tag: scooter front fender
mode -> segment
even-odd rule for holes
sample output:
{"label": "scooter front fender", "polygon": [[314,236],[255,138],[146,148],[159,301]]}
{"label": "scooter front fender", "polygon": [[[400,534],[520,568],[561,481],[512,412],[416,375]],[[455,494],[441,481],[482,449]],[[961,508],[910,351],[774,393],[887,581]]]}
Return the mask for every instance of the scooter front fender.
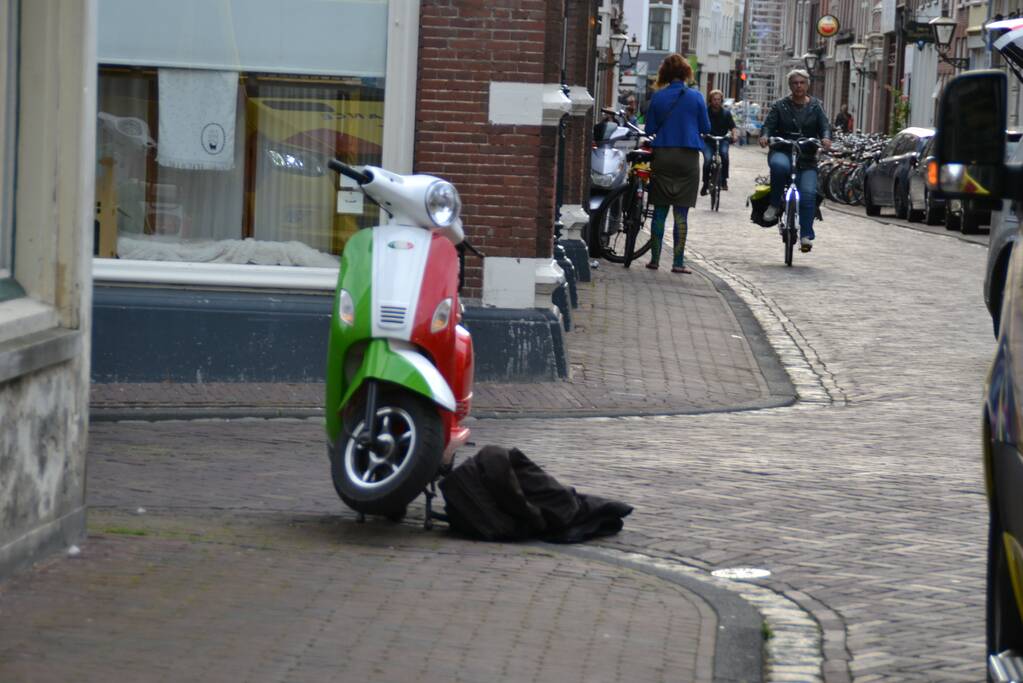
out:
{"label": "scooter front fender", "polygon": [[393,339],[376,339],[369,343],[359,367],[349,382],[337,408],[346,405],[362,384],[369,379],[380,380],[404,387],[429,399],[445,410],[454,411],[456,407],[455,397],[447,382],[435,366],[410,343]]}

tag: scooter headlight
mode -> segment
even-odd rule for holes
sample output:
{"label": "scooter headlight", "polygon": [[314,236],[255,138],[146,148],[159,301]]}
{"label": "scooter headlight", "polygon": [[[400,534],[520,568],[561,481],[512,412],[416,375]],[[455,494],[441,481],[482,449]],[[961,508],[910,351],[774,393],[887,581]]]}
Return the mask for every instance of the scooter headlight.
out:
{"label": "scooter headlight", "polygon": [[460,198],[456,189],[452,184],[445,181],[436,181],[427,188],[425,202],[428,215],[433,222],[439,227],[448,227],[458,218],[461,206]]}
{"label": "scooter headlight", "polygon": [[341,289],[338,296],[338,318],[345,326],[352,326],[354,323],[355,310],[353,301],[351,295],[347,290]]}
{"label": "scooter headlight", "polygon": [[613,173],[609,174],[600,173],[596,171],[591,171],[591,184],[597,187],[604,188],[610,188],[613,184],[616,174]]}
{"label": "scooter headlight", "polygon": [[437,333],[447,328],[450,320],[452,308],[452,299],[448,298],[441,301],[435,309],[431,323],[431,333]]}

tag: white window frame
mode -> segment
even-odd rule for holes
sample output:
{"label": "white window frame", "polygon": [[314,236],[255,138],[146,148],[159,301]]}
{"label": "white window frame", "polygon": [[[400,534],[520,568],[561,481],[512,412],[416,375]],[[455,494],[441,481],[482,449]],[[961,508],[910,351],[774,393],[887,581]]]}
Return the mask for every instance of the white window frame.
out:
{"label": "white window frame", "polygon": [[[154,261],[138,261],[96,258],[93,262],[93,278],[95,283],[140,283],[172,286],[185,284],[252,289],[334,291],[338,270],[329,268],[313,268],[286,266],[257,266],[232,264],[190,263],[186,264]],[[412,173],[414,147],[416,92],[418,65],[419,3],[406,0],[388,0],[387,48],[384,96],[384,120],[382,166],[399,173]]]}
{"label": "white window frame", "polygon": [[[647,12],[647,17],[646,36],[648,44],[647,49],[653,52],[668,52],[672,51],[672,44],[674,36],[674,27],[673,23],[674,15],[674,8],[672,4],[666,3],[650,3]],[[662,47],[655,47],[649,42],[651,35],[651,30],[653,22],[651,20],[652,14],[655,10],[666,11],[668,16],[667,23],[667,45]]]}
{"label": "white window frame", "polygon": [[11,254],[13,242],[13,178],[16,153],[15,134],[16,130],[17,76],[17,27],[18,21],[17,0],[0,0],[0,54],[0,281],[11,277]]}
{"label": "white window frame", "polygon": [[93,171],[95,164],[95,6],[93,0],[65,3],[55,0],[9,0],[18,6],[18,85],[14,139],[5,143],[17,145],[13,213],[11,268],[24,295],[0,302],[0,385],[15,378],[74,358],[86,351],[91,302],[87,279],[91,252],[94,205]]}

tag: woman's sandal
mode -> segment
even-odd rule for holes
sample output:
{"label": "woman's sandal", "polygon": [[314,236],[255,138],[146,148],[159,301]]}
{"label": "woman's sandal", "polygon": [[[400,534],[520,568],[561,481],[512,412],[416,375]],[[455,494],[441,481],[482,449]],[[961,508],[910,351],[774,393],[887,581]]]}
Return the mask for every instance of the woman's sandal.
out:
{"label": "woman's sandal", "polygon": [[671,272],[674,273],[690,274],[693,272],[686,267],[672,267]]}
{"label": "woman's sandal", "polygon": [[656,270],[659,268],[658,264],[654,263],[647,263],[645,267],[652,270]]}

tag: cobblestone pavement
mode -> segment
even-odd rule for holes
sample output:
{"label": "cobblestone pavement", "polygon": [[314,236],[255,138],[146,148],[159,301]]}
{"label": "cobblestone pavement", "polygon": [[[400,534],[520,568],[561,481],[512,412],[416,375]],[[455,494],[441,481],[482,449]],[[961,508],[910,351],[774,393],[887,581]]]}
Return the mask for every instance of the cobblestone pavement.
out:
{"label": "cobblestone pavement", "polygon": [[827,209],[812,254],[796,254],[794,267],[784,268],[778,233],[749,224],[742,194],[764,167],[761,152],[739,148],[733,159],[733,177],[719,217],[697,209],[692,216],[689,246],[695,262],[729,281],[761,317],[768,334],[786,338],[796,353],[784,355],[795,377],[820,388],[815,401],[775,410],[667,418],[552,421],[545,424],[486,421],[476,425],[477,440],[514,444],[582,487],[600,482],[610,493],[636,502],[639,514],[616,545],[655,551],[709,568],[737,565],[764,567],[773,572],[768,584],[800,602],[822,622],[829,678],[842,681],[844,667],[855,681],[975,681],[984,679],[983,592],[986,526],[980,455],[980,399],[993,342],[981,292],[986,251],[983,246],[909,230]]}
{"label": "cobblestone pavement", "polygon": [[[705,570],[739,566],[766,567],[772,576],[759,582],[804,607],[820,624],[826,681],[975,681],[983,679],[983,587],[986,523],[980,462],[980,397],[993,343],[981,293],[985,252],[982,245],[896,226],[826,207],[814,251],[784,268],[780,237],[749,222],[744,193],[767,167],[759,149],[733,148],[731,188],[718,215],[699,207],[692,213],[688,253],[695,266],[729,284],[754,312],[797,387],[801,400],[792,406],[737,412],[646,417],[477,419],[473,424],[475,442],[517,446],[562,481],[585,491],[622,499],[636,506],[622,533],[600,545]],[[314,420],[94,424],[90,482],[93,522],[110,548],[121,542],[109,528],[137,504],[168,511],[225,510],[240,514],[341,515],[326,479],[321,424]],[[814,680],[814,673],[772,671],[773,680]],[[218,459],[195,457],[216,443]],[[277,468],[265,454],[280,454]]]}
{"label": "cobblestone pavement", "polygon": [[354,524],[352,519],[276,513],[223,515],[152,510],[140,515],[99,508],[92,511],[91,536],[78,559],[52,561],[0,588],[0,680],[7,682],[201,681],[205,682],[412,681],[711,681],[716,619],[710,607],[690,591],[647,574],[536,547],[479,543],[448,538],[398,525]]}

